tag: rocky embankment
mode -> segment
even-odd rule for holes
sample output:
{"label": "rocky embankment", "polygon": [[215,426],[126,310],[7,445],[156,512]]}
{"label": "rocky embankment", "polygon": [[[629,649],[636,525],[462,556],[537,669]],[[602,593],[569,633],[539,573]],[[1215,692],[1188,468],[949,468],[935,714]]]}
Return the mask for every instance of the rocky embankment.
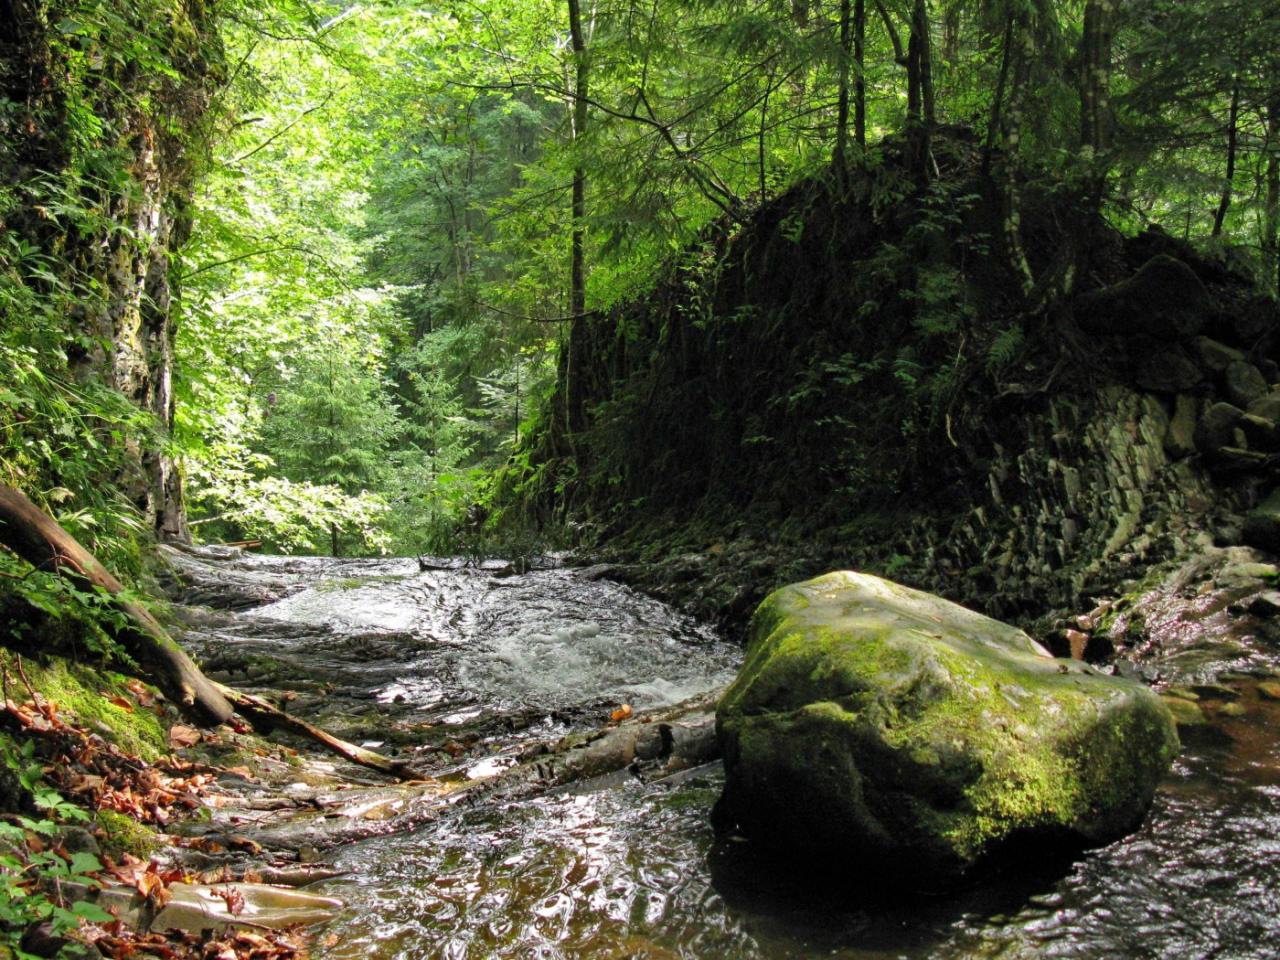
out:
{"label": "rocky embankment", "polygon": [[1253,578],[1239,574],[1252,563],[1268,563],[1280,549],[1280,373],[1275,357],[1278,315],[1275,301],[1250,292],[1242,280],[1158,232],[1126,241],[1121,261],[1134,271],[1077,299],[1078,347],[1093,365],[1060,376],[1043,390],[1021,389],[993,401],[966,475],[956,482],[960,506],[940,512],[929,502],[900,504],[894,511],[852,517],[843,527],[794,536],[795,523],[761,524],[749,516],[716,524],[670,522],[645,529],[645,543],[628,535],[603,538],[585,553],[599,570],[722,623],[741,636],[753,609],[773,588],[839,568],[874,571],[1026,627],[1057,651],[1098,659],[1128,650],[1148,655],[1155,640],[1117,629],[1105,612],[1179,569],[1195,581],[1181,585],[1182,593],[1222,596],[1222,606],[1253,618],[1239,629],[1267,629],[1272,585],[1264,565]]}

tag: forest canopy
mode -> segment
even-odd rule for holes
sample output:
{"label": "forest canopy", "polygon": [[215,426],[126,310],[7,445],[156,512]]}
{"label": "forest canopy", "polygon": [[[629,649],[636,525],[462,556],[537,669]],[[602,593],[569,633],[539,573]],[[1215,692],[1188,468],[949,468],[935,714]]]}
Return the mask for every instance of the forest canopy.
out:
{"label": "forest canopy", "polygon": [[711,227],[729,232],[800,179],[874,171],[900,156],[907,176],[876,179],[886,204],[945,175],[934,145],[940,135],[970,139],[1001,204],[1003,231],[992,243],[1012,265],[1030,305],[1071,293],[1073,256],[1037,271],[1022,251],[1019,210],[1028,195],[1071,190],[1084,212],[1131,232],[1152,223],[1209,249],[1274,290],[1280,261],[1280,12],[1241,0],[681,0],[365,3],[10,0],[0,110],[0,476],[31,493],[100,551],[125,555],[139,532],[186,533],[208,540],[260,540],[277,549],[328,552],[449,550],[464,545],[497,468],[520,457],[538,427],[572,320],[642,296],[664,263],[697,254]]}

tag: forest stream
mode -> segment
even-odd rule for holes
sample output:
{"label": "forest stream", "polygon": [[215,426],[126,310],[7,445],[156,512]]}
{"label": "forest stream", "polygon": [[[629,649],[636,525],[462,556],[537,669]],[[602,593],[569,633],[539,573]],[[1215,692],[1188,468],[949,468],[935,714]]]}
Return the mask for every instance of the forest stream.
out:
{"label": "forest stream", "polygon": [[[723,777],[714,762],[647,783],[625,772],[510,801],[461,804],[422,827],[341,846],[321,858],[344,873],[313,888],[346,904],[339,917],[318,931],[316,957],[413,960],[437,957],[942,958],[980,957],[1272,957],[1280,937],[1280,704],[1259,691],[1257,678],[1280,663],[1244,639],[1225,662],[1162,663],[1163,676],[1195,685],[1211,724],[1183,729],[1184,749],[1141,830],[1119,842],[1034,874],[1006,877],[949,897],[920,900],[853,894],[836,879],[800,883],[752,860],[748,843],[715,837],[709,815]],[[212,669],[238,662],[241,685],[298,691],[294,709],[371,745],[430,741],[462,745],[436,754],[434,775],[457,780],[488,778],[509,767],[529,742],[598,727],[624,702],[639,714],[719,689],[734,675],[740,648],[658,602],[582,571],[554,566],[518,573],[495,562],[467,568],[459,561],[369,560],[204,555],[184,555],[186,618],[195,625],[186,638]]]}

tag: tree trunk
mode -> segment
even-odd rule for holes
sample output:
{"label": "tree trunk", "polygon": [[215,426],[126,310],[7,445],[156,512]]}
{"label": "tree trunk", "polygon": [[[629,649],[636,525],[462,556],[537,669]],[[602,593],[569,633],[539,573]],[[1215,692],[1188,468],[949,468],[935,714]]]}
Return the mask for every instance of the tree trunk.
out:
{"label": "tree trunk", "polygon": [[1265,176],[1265,192],[1262,246],[1264,277],[1276,292],[1280,293],[1280,90],[1272,95],[1267,108],[1268,127],[1266,144],[1268,152]]}
{"label": "tree trunk", "polygon": [[953,0],[944,14],[943,29],[943,48],[942,57],[948,69],[954,70],[959,57],[960,44],[961,6],[957,0]]}
{"label": "tree trunk", "polygon": [[1014,16],[1011,10],[1007,15],[1001,51],[1001,61],[996,90],[993,98],[984,149],[982,167],[984,175],[989,174],[996,143],[1002,121],[1002,112],[1008,81],[1013,39]]}
{"label": "tree trunk", "polygon": [[913,33],[918,33],[920,40],[919,49],[920,65],[919,65],[923,119],[926,135],[926,146],[936,125],[936,113],[931,30],[927,0],[916,0],[913,27]]}
{"label": "tree trunk", "polygon": [[768,127],[768,119],[769,101],[773,91],[775,76],[771,69],[766,82],[765,92],[761,103],[760,120],[757,135],[758,187],[761,204],[766,200],[768,194],[767,169],[767,151],[766,138]]}
{"label": "tree trunk", "polygon": [[230,703],[202,673],[186,653],[145,608],[128,597],[122,584],[67,532],[19,491],[11,487],[0,486],[0,542],[34,567],[54,572],[78,585],[98,588],[110,596],[125,619],[115,630],[115,638],[142,670],[145,678],[153,682],[175,703],[200,722],[215,724],[228,720],[233,711]]}
{"label": "tree trunk", "polygon": [[908,77],[907,118],[907,126],[919,123],[921,107],[919,38],[914,30],[909,34],[907,47],[906,62]]}
{"label": "tree trunk", "polygon": [[1212,236],[1217,237],[1221,235],[1226,217],[1231,204],[1237,154],[1239,105],[1241,92],[1238,76],[1233,82],[1228,118],[1226,167],[1221,197],[1215,215]]}
{"label": "tree trunk", "polygon": [[850,81],[852,50],[852,0],[840,0],[838,95],[836,141],[834,155],[834,161],[838,173],[843,173],[846,167],[846,149],[848,137],[850,94]]}
{"label": "tree trunk", "polygon": [[865,0],[856,0],[854,14],[854,51],[855,83],[854,97],[855,119],[855,139],[860,147],[866,147],[866,96],[865,73],[865,43],[866,19]]}
{"label": "tree trunk", "polygon": [[572,136],[575,149],[575,162],[572,190],[572,219],[570,303],[570,315],[575,317],[584,313],[586,308],[585,227],[586,208],[585,204],[586,176],[580,152],[581,142],[586,133],[588,121],[589,67],[585,34],[581,16],[579,0],[568,0],[571,40],[575,66]]}
{"label": "tree trunk", "polygon": [[1094,207],[1100,203],[1105,175],[1105,156],[1111,147],[1110,83],[1112,68],[1112,48],[1117,0],[1088,0],[1085,7],[1083,29],[1079,53],[1079,91],[1081,122],[1080,138],[1082,155],[1089,169],[1087,175],[1092,182],[1091,191]]}
{"label": "tree trunk", "polygon": [[915,0],[912,10],[911,31],[908,46],[908,132],[911,167],[917,180],[922,184],[928,182],[932,135],[935,124],[935,101],[932,74],[932,55],[927,0]]}
{"label": "tree trunk", "polygon": [[574,59],[574,100],[571,115],[571,133],[575,155],[571,208],[572,223],[569,315],[572,319],[569,325],[568,343],[561,347],[561,379],[565,386],[566,404],[565,438],[572,452],[576,425],[574,413],[581,405],[577,380],[578,366],[575,362],[576,346],[574,342],[586,311],[586,268],[585,259],[586,177],[581,152],[589,118],[588,105],[590,76],[586,36],[580,10],[580,0],[568,0],[571,42]]}
{"label": "tree trunk", "polygon": [[1023,242],[1021,230],[1021,143],[1025,93],[1030,81],[1031,66],[1035,50],[1027,15],[1024,11],[1011,18],[1006,33],[1007,40],[1009,89],[1004,111],[1005,166],[1000,181],[1002,205],[1002,233],[1008,261],[1025,297],[1032,298],[1036,288],[1036,280]]}
{"label": "tree trunk", "polygon": [[402,780],[422,780],[430,778],[405,761],[393,759],[347,742],[308,722],[279,709],[263,699],[220,684],[213,685],[240,713],[266,732],[278,727],[314,740],[333,753],[359,765]]}

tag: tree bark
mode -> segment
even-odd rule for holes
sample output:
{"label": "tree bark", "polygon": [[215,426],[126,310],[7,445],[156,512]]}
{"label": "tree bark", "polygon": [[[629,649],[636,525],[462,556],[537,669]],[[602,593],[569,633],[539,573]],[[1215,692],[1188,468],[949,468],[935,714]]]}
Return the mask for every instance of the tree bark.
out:
{"label": "tree bark", "polygon": [[913,22],[913,34],[918,34],[920,38],[919,50],[922,117],[926,133],[927,139],[931,139],[932,132],[936,124],[935,92],[933,78],[933,64],[931,28],[928,10],[928,0],[916,0]]}
{"label": "tree bark", "polygon": [[1264,277],[1274,290],[1280,291],[1280,217],[1280,89],[1272,95],[1267,107],[1267,136],[1266,145],[1268,153],[1265,176],[1265,194],[1262,241],[1261,245],[1264,265]]}
{"label": "tree bark", "polygon": [[196,720],[211,724],[225,722],[233,712],[231,704],[203,674],[187,654],[144,607],[126,596],[124,587],[101,563],[50,517],[17,489],[0,485],[0,542],[34,567],[54,572],[78,585],[98,588],[110,596],[124,617],[123,625],[116,629],[115,638],[141,669],[145,679],[155,683],[171,700]]}
{"label": "tree bark", "polygon": [[855,119],[855,139],[860,147],[866,147],[866,96],[865,73],[865,43],[866,19],[865,0],[856,0],[854,14],[854,65],[856,71],[854,97]]}
{"label": "tree bark", "polygon": [[213,684],[217,691],[231,703],[244,716],[267,730],[279,727],[314,740],[331,752],[356,764],[402,780],[416,780],[431,779],[405,761],[397,760],[347,742],[308,722],[279,709],[263,699],[220,684]]}
{"label": "tree bark", "polygon": [[1027,16],[1025,11],[1011,15],[1006,32],[1007,49],[1008,92],[1004,107],[1003,129],[1005,162],[1000,181],[1002,208],[1002,233],[1008,261],[1025,297],[1032,298],[1037,285],[1022,238],[1021,225],[1021,143],[1025,93],[1030,83],[1031,63],[1036,53]]}
{"label": "tree bark", "polygon": [[572,137],[575,149],[575,162],[572,191],[572,214],[570,316],[578,316],[585,313],[586,298],[585,293],[586,274],[585,259],[586,175],[579,150],[587,129],[590,74],[585,33],[581,15],[579,0],[568,0],[571,40],[575,66],[574,95],[572,118]]}
{"label": "tree bark", "polygon": [[1007,15],[1001,51],[1001,61],[996,90],[993,97],[984,148],[982,168],[985,175],[989,174],[996,143],[1002,121],[1002,111],[1009,74],[1013,39],[1014,16],[1011,10]]}
{"label": "tree bark", "polygon": [[1106,171],[1105,158],[1111,144],[1110,84],[1112,68],[1112,49],[1117,0],[1088,0],[1085,7],[1083,28],[1079,54],[1079,92],[1081,119],[1081,151],[1088,169],[1087,176],[1091,183],[1091,199],[1095,207],[1100,204]]}
{"label": "tree bark", "polygon": [[1239,110],[1241,90],[1238,76],[1233,83],[1229,109],[1226,164],[1222,193],[1215,215],[1212,236],[1217,237],[1221,235],[1227,213],[1231,205],[1237,155]]}
{"label": "tree bark", "polygon": [[915,0],[912,8],[911,31],[908,46],[908,134],[911,157],[910,163],[916,178],[922,184],[928,182],[932,135],[935,124],[935,101],[932,74],[932,55],[927,0]]}
{"label": "tree bark", "polygon": [[841,0],[840,5],[839,40],[839,68],[836,143],[834,154],[834,161],[838,172],[843,172],[847,164],[846,151],[848,136],[850,97],[850,81],[852,50],[852,0]]}

